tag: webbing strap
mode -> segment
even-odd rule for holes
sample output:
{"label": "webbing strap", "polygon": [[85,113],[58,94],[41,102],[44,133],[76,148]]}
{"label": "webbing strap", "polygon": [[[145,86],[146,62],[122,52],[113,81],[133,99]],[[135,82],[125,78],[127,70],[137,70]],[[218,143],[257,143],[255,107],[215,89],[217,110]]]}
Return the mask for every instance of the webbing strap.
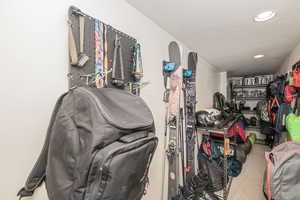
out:
{"label": "webbing strap", "polygon": [[95,20],[95,75],[95,83],[97,88],[103,87],[103,78],[102,80],[103,72],[103,27],[104,25],[99,20]]}
{"label": "webbing strap", "polygon": [[108,61],[108,47],[107,32],[107,28],[108,27],[104,26],[104,40],[103,38],[104,42],[104,56],[103,54],[104,58],[104,83],[107,88],[108,84],[108,70],[109,72],[108,68],[109,68],[108,64],[109,66]]}
{"label": "webbing strap", "polygon": [[70,23],[69,21],[68,30],[69,28],[68,33],[68,41],[69,51],[70,61],[71,65],[77,65],[78,61],[78,55],[76,47],[76,45],[73,33],[71,21]]}
{"label": "webbing strap", "polygon": [[84,53],[84,47],[85,29],[85,16],[81,13],[75,13],[78,15],[79,21],[79,53],[78,63],[76,63],[76,66],[80,67],[84,67],[87,62],[89,59],[89,57],[85,54]]}
{"label": "webbing strap", "polygon": [[82,54],[84,50],[84,35],[85,29],[84,31],[85,27],[85,20],[84,16],[80,15],[79,16],[79,21],[80,37],[80,53]]}
{"label": "webbing strap", "polygon": [[114,50],[114,56],[112,70],[112,77],[113,79],[117,79],[116,76],[116,61],[118,53],[119,53],[120,65],[121,74],[119,80],[124,80],[124,72],[123,59],[121,45],[120,39],[117,34],[116,36]]}

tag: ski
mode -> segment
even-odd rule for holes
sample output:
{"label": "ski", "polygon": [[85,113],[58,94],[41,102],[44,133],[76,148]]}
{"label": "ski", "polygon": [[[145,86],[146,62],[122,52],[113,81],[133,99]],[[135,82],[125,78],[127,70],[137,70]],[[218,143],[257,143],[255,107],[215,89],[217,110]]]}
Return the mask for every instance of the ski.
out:
{"label": "ski", "polygon": [[197,58],[197,54],[191,51],[188,56],[188,69],[183,69],[183,91],[184,99],[185,121],[185,135],[186,139],[185,142],[186,148],[185,146],[186,151],[185,158],[186,156],[186,161],[184,173],[185,173],[184,177],[185,177],[183,189],[185,190],[184,194],[186,194],[185,199],[193,199],[194,197],[192,185],[192,182],[195,175],[195,149],[196,127],[195,128],[196,121],[195,117],[196,95],[196,72]]}
{"label": "ski", "polygon": [[[165,131],[165,153],[166,157],[165,161],[168,165],[167,172],[165,172],[165,163],[163,168],[163,172],[167,174],[167,178],[168,182],[167,187],[167,200],[173,200],[177,196],[179,192],[180,174],[179,152],[180,134],[180,104],[181,82],[180,65],[181,65],[179,45],[175,42],[171,42],[169,45],[169,62],[164,62],[163,65],[164,85],[165,85],[164,101],[166,104]],[[165,188],[165,184],[163,182],[163,189]],[[164,195],[162,195],[162,200],[164,199]],[[166,177],[163,175],[163,179]]]}

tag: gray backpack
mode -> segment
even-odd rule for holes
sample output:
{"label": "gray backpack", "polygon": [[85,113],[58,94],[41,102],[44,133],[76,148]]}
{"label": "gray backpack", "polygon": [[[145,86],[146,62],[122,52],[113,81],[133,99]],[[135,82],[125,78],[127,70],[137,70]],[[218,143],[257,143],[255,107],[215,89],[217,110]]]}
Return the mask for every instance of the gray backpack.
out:
{"label": "gray backpack", "polygon": [[300,198],[300,152],[300,142],[287,142],[275,147],[270,153],[266,153],[267,167],[265,171],[263,191],[266,200],[299,200]]}
{"label": "gray backpack", "polygon": [[153,117],[151,112],[145,103],[141,98],[123,90],[108,88],[97,89],[95,88],[80,87],[71,90],[59,98],[54,110],[43,149],[37,162],[30,174],[25,185],[18,194],[21,198],[33,195],[35,189],[45,181],[49,200],[138,200],[142,198],[148,179],[148,172],[151,161],[156,148],[158,140],[155,136],[155,131]]}

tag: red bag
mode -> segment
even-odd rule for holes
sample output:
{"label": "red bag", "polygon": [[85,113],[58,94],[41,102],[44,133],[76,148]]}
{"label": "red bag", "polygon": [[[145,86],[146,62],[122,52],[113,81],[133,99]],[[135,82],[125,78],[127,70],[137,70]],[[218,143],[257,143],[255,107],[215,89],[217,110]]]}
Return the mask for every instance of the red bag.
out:
{"label": "red bag", "polygon": [[229,136],[232,137],[236,134],[238,134],[243,141],[245,142],[247,138],[246,133],[244,129],[240,123],[235,123],[231,129],[229,131]]}
{"label": "red bag", "polygon": [[[229,135],[227,136],[232,137],[236,134],[238,134],[243,142],[245,142],[247,138],[246,133],[244,129],[240,123],[235,123],[231,129],[229,131]],[[212,136],[219,137],[223,137],[223,134],[213,133]]]}
{"label": "red bag", "polygon": [[300,69],[298,68],[297,68],[293,70],[293,85],[296,87],[300,87]]}
{"label": "red bag", "polygon": [[286,85],[284,90],[284,94],[285,98],[284,99],[285,103],[289,104],[292,103],[295,97],[296,92],[295,88],[289,85]]}

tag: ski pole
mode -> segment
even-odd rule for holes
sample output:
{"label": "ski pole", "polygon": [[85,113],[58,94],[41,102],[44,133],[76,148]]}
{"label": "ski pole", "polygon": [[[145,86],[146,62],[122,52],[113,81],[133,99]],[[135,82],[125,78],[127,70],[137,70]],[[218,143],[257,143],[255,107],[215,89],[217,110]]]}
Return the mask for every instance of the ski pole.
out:
{"label": "ski pole", "polygon": [[183,181],[183,185],[186,185],[186,180],[185,165],[185,161],[186,157],[185,159],[184,148],[184,135],[183,118],[183,108],[180,108],[180,139],[181,143],[180,147],[181,153],[182,171]]}

